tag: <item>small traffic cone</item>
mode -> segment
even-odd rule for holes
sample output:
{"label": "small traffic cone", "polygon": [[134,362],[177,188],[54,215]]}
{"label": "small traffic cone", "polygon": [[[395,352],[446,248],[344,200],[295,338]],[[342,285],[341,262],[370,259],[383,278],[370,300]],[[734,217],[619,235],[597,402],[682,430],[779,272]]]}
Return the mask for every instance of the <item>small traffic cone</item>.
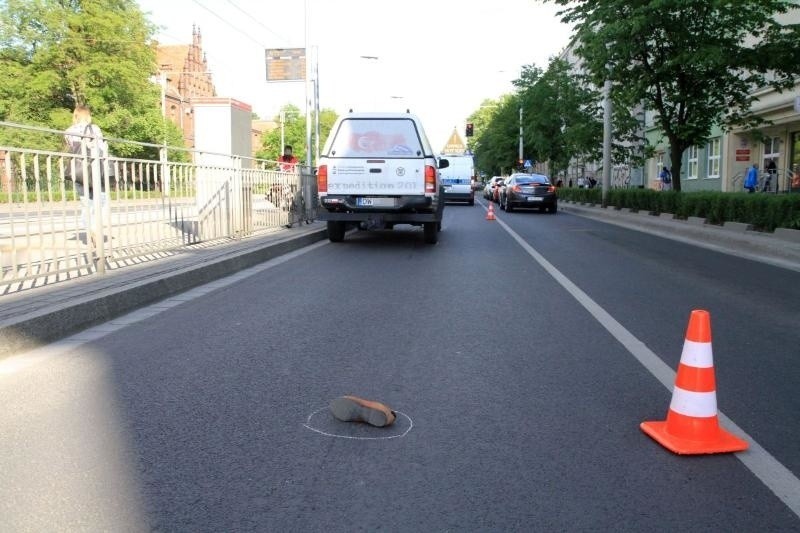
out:
{"label": "small traffic cone", "polygon": [[672,452],[679,454],[706,454],[742,451],[748,448],[747,442],[723,430],[719,425],[718,418],[711,338],[710,315],[706,310],[693,310],[690,317],[680,362],[677,372],[673,394],[666,421],[649,421],[641,423],[640,427],[647,434]]}
{"label": "small traffic cone", "polygon": [[489,207],[486,217],[486,220],[492,221],[496,220],[493,207],[493,204],[490,200]]}

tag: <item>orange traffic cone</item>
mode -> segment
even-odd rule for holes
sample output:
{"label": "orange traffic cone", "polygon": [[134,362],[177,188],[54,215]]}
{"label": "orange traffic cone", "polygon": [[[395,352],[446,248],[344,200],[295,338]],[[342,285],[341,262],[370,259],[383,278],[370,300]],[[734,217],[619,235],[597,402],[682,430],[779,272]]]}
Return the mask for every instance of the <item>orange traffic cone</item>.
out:
{"label": "orange traffic cone", "polygon": [[693,310],[690,317],[680,362],[677,372],[673,394],[666,421],[649,421],[641,423],[640,428],[667,449],[678,454],[705,454],[744,451],[748,446],[747,442],[725,431],[719,426],[718,418],[711,338],[710,315],[706,310]]}
{"label": "orange traffic cone", "polygon": [[486,220],[492,221],[496,220],[493,207],[493,204],[490,200],[489,207],[486,217]]}

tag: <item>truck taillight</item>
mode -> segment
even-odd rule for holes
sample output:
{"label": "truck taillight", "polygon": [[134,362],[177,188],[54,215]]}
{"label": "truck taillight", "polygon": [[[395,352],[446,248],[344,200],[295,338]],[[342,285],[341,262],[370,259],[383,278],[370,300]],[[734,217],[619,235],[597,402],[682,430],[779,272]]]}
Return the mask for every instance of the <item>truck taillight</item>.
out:
{"label": "truck taillight", "polygon": [[435,167],[426,164],[425,169],[425,193],[436,193],[436,176],[437,172]]}
{"label": "truck taillight", "polygon": [[318,167],[317,178],[317,183],[318,193],[327,193],[327,165],[322,165]]}

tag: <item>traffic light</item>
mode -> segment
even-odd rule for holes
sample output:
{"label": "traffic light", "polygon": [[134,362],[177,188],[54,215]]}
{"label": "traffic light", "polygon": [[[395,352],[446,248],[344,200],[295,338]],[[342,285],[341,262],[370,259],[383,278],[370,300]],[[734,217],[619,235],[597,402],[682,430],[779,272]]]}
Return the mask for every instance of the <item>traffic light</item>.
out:
{"label": "traffic light", "polygon": [[466,123],[466,136],[468,137],[472,137],[474,133],[474,130],[473,123]]}

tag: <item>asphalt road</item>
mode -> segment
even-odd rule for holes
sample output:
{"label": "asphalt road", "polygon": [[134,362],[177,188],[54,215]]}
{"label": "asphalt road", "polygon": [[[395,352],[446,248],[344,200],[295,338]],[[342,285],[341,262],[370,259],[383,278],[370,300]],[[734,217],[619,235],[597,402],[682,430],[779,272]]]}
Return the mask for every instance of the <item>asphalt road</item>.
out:
{"label": "asphalt road", "polygon": [[[322,243],[93,329],[48,348],[0,361],[0,422],[4,451],[0,458],[0,530],[261,531],[447,530],[536,531],[797,531],[800,464],[799,328],[800,274],[566,214],[498,213],[498,222],[485,221],[483,206],[448,206],[438,245],[424,245],[420,229],[349,233],[342,244]],[[711,311],[719,408],[754,447],[744,454],[685,457],[669,453],[639,430],[642,420],[664,420],[671,397],[658,366],[676,369],[690,310],[698,308]],[[332,398],[351,393],[385,401],[401,414],[393,427],[380,429],[334,421],[325,408]]]}

